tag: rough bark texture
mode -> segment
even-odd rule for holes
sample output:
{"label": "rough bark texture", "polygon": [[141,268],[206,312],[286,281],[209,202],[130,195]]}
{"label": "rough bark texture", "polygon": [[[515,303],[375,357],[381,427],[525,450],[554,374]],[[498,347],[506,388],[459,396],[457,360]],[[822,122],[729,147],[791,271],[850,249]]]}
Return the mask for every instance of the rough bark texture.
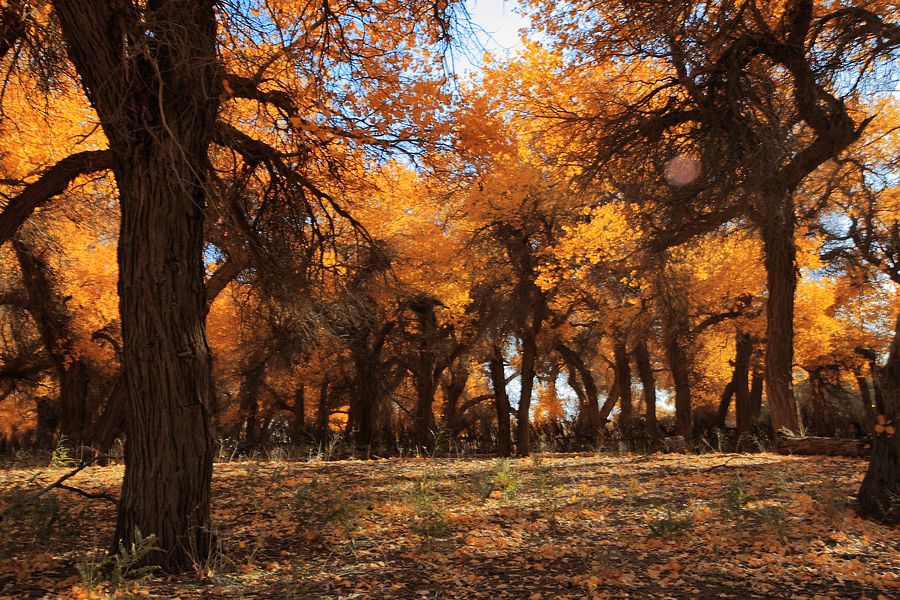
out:
{"label": "rough bark texture", "polygon": [[216,54],[216,21],[213,1],[149,2],[144,10],[125,0],[55,0],[53,4],[71,59],[107,136],[120,197],[119,292],[123,340],[123,372],[129,407],[126,465],[113,547],[132,544],[136,531],[155,536],[159,551],[151,553],[146,560],[174,573],[204,561],[211,551],[210,488],[214,447],[210,416],[212,389],[209,351],[205,329],[206,308],[202,256],[208,151],[221,88],[221,77]]}
{"label": "rough bark texture", "polygon": [[498,424],[498,445],[497,452],[500,457],[507,457],[511,455],[511,443],[510,408],[506,388],[506,381],[503,356],[499,347],[494,346],[488,360],[491,383],[494,395]]}
{"label": "rough bark texture", "polygon": [[890,524],[900,524],[900,316],[898,316],[890,355],[887,364],[879,370],[875,386],[881,391],[881,403],[880,422],[884,430],[873,432],[872,454],[868,469],[858,494],[860,514]]}
{"label": "rough bark texture", "polygon": [[772,202],[772,210],[765,216],[766,220],[762,226],[768,294],[766,315],[767,319],[766,335],[767,339],[765,367],[766,390],[773,430],[777,432],[784,430],[794,435],[804,435],[799,408],[792,390],[794,300],[797,283],[793,206],[789,199]]}
{"label": "rough bark texture", "polygon": [[642,395],[644,403],[645,431],[652,447],[658,446],[663,438],[658,426],[656,412],[656,385],[646,338],[640,336],[636,341],[632,352],[642,387]]}

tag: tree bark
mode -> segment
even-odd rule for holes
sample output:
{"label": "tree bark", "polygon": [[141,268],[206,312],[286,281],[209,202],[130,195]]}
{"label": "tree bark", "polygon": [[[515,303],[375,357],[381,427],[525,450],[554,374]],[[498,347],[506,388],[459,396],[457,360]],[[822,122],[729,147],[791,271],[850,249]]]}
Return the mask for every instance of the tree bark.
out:
{"label": "tree bark", "polygon": [[503,355],[499,347],[495,345],[492,349],[488,362],[491,382],[494,395],[498,425],[498,455],[502,457],[509,457],[511,453],[511,445],[510,408],[506,388],[506,381]]}
{"label": "tree bark", "polygon": [[78,447],[86,441],[93,407],[90,400],[90,384],[92,369],[76,347],[74,318],[66,306],[66,302],[56,288],[53,275],[46,261],[22,235],[12,241],[28,295],[30,311],[35,321],[43,343],[52,360],[59,379],[59,396],[55,412],[60,433],[67,439],[68,443]]}
{"label": "tree bark", "polygon": [[470,374],[464,363],[452,365],[443,379],[441,383],[444,406],[444,413],[445,423],[450,439],[457,437],[462,428],[462,417],[459,402],[464,393]]}
{"label": "tree bark", "polygon": [[603,428],[600,417],[599,398],[599,392],[593,374],[577,352],[562,343],[558,343],[556,347],[569,369],[569,381],[579,398],[581,404],[578,419],[587,425],[588,435],[593,445],[597,447],[600,441],[600,435]]}
{"label": "tree bark", "polygon": [[882,429],[873,431],[872,453],[868,469],[858,493],[860,514],[887,524],[896,525],[900,522],[900,430],[900,368],[900,315],[896,322],[894,339],[887,364],[878,371],[876,387],[880,389],[882,409],[877,418]]}
{"label": "tree bark", "polygon": [[535,376],[535,365],[537,357],[537,331],[532,330],[524,333],[521,339],[522,346],[521,367],[521,387],[517,414],[516,449],[518,456],[523,457],[528,456],[530,452],[530,408]]}
{"label": "tree bark", "polygon": [[652,447],[658,447],[663,437],[658,426],[656,411],[656,385],[646,338],[642,336],[636,340],[632,353],[641,383],[645,412],[645,432],[650,441]]}
{"label": "tree bark", "polygon": [[315,433],[318,440],[322,441],[326,440],[328,435],[330,410],[329,403],[329,381],[326,379],[321,382],[319,388],[319,394],[318,403],[316,411],[316,428]]}
{"label": "tree bark", "polygon": [[306,410],[305,393],[305,384],[301,382],[297,384],[294,396],[294,403],[292,407],[292,415],[291,430],[293,442],[298,443],[302,440],[307,432],[305,414]]}
{"label": "tree bark", "polygon": [[797,283],[796,260],[796,249],[794,237],[795,217],[791,198],[787,195],[771,202],[768,213],[761,224],[764,249],[768,296],[767,303],[765,376],[767,397],[773,429],[776,433],[785,430],[792,435],[803,436],[804,431],[798,405],[793,393],[792,382],[793,360],[793,326],[795,294]]}
{"label": "tree bark", "polygon": [[206,306],[203,274],[203,228],[210,142],[221,89],[221,75],[216,54],[217,30],[214,2],[152,2],[143,10],[131,2],[100,0],[54,0],[53,4],[69,54],[109,142],[121,205],[119,248],[119,293],[123,340],[123,372],[129,403],[128,432],[125,456],[126,467],[112,548],[131,545],[138,530],[145,536],[155,534],[158,551],[150,553],[145,561],[174,573],[205,561],[211,551],[210,490],[214,445],[210,415],[212,384],[209,349],[205,329]]}
{"label": "tree bark", "polygon": [[616,380],[618,384],[620,413],[618,423],[620,431],[626,439],[630,438],[632,434],[632,420],[633,416],[632,395],[632,380],[628,354],[625,341],[617,341],[614,346],[614,357],[616,369]]}
{"label": "tree bark", "polygon": [[[735,399],[735,410],[736,420],[739,424],[750,416],[746,413],[750,409],[749,400],[749,369],[752,352],[752,337],[747,333],[738,331],[736,337],[735,358],[733,362],[733,373],[731,379],[723,391],[716,417],[716,427],[725,428],[732,395]],[[741,415],[742,409],[745,414]]]}

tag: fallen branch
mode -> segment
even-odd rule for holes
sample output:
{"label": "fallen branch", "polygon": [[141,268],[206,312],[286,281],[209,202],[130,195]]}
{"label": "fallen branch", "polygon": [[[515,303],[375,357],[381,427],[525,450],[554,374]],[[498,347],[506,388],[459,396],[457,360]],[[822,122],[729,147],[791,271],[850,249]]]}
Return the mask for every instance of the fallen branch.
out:
{"label": "fallen branch", "polygon": [[94,463],[100,460],[111,459],[116,457],[105,455],[98,455],[100,456],[87,457],[73,470],[59,478],[54,482],[18,501],[14,502],[0,513],[0,523],[10,513],[14,510],[35,500],[53,489],[62,489],[74,492],[92,498],[101,498],[117,503],[118,500],[105,494],[94,494],[69,486],[62,484],[64,482]]}
{"label": "fallen branch", "polygon": [[823,437],[797,437],[778,435],[775,441],[775,450],[781,454],[834,456],[865,457],[870,454],[870,446],[863,441],[854,439]]}

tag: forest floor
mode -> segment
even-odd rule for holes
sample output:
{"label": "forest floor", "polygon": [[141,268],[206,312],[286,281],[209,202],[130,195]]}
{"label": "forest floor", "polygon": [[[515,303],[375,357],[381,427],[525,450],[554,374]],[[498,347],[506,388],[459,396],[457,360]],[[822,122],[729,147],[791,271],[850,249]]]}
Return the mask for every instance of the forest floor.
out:
{"label": "forest floor", "polygon": [[[755,455],[708,454],[701,456],[667,455],[544,455],[522,460],[468,459],[408,459],[330,462],[240,462],[215,465],[213,514],[219,537],[211,563],[179,577],[148,576],[136,581],[116,581],[128,567],[104,571],[97,566],[115,520],[113,504],[56,490],[0,522],[0,598],[108,598],[112,597],[207,598],[738,598],[899,598],[900,590],[900,531],[856,518],[851,500],[867,466],[857,459]],[[117,495],[121,466],[87,468],[67,483],[90,491]],[[8,500],[12,488],[51,482],[67,469],[11,469],[0,472],[0,494]]]}

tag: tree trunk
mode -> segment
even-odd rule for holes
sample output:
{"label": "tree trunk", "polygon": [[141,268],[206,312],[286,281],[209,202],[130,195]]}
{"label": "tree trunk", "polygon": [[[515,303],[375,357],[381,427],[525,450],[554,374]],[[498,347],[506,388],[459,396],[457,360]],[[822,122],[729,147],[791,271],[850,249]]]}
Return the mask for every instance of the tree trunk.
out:
{"label": "tree trunk", "polygon": [[662,439],[661,433],[658,426],[656,412],[656,384],[646,339],[642,336],[637,339],[632,352],[642,387],[642,393],[645,411],[645,431],[652,447],[658,447]]}
{"label": "tree trunk", "polygon": [[28,294],[28,304],[45,348],[52,360],[59,379],[59,396],[55,412],[60,433],[66,438],[67,443],[77,448],[86,441],[92,408],[89,395],[92,369],[76,347],[74,319],[66,306],[66,301],[55,287],[53,275],[44,257],[37,253],[31,244],[21,235],[13,239],[13,246],[23,277],[23,282]]}
{"label": "tree trunk", "polygon": [[316,436],[318,440],[322,441],[326,440],[329,432],[329,418],[330,414],[329,399],[329,383],[327,379],[322,381],[319,387],[319,396],[316,414]]}
{"label": "tree trunk", "polygon": [[684,439],[687,448],[692,446],[693,421],[691,392],[690,385],[690,368],[687,355],[681,343],[676,329],[670,326],[665,328],[666,332],[665,336],[666,354],[673,380],[675,391],[676,430]]}
{"label": "tree trunk", "polygon": [[244,438],[242,446],[247,449],[255,447],[260,440],[259,405],[259,395],[264,385],[267,356],[258,354],[254,354],[243,366],[241,370],[241,382],[238,394],[239,406],[244,423]]}
{"label": "tree trunk", "polygon": [[889,358],[885,367],[879,369],[876,388],[880,389],[882,410],[878,416],[878,425],[873,433],[872,453],[868,469],[858,494],[860,514],[891,525],[900,524],[900,431],[900,350],[900,315],[896,320],[895,334]]}
{"label": "tree trunk", "polygon": [[511,453],[510,407],[507,394],[503,355],[499,347],[495,345],[489,357],[489,369],[492,388],[494,395],[498,424],[498,455],[502,457],[509,457]]}
{"label": "tree trunk", "polygon": [[444,404],[443,408],[445,423],[450,439],[456,438],[462,428],[462,416],[459,412],[459,402],[463,395],[469,378],[469,369],[463,364],[451,366],[447,375],[443,378],[441,383],[443,400]]}
{"label": "tree trunk", "polygon": [[860,394],[860,398],[863,409],[863,414],[865,417],[867,429],[871,429],[874,425],[876,417],[876,410],[867,378],[857,369],[853,372]]}
{"label": "tree trunk", "polygon": [[433,446],[435,424],[433,408],[435,394],[437,387],[437,379],[434,375],[433,368],[425,368],[426,371],[413,376],[413,381],[416,394],[416,408],[414,418],[414,434],[417,445],[424,448]]}
{"label": "tree trunk", "polygon": [[793,327],[795,292],[797,284],[796,249],[794,237],[795,220],[792,199],[788,196],[773,203],[761,226],[763,236],[768,295],[767,312],[765,375],[767,396],[773,429],[776,433],[784,430],[793,435],[803,436],[804,432],[798,405],[794,396],[792,386],[793,356]]}
{"label": "tree trunk", "polygon": [[632,433],[632,420],[633,416],[632,395],[632,381],[629,360],[626,346],[624,341],[617,341],[614,346],[614,356],[616,371],[616,380],[618,383],[620,414],[618,423],[620,431],[625,439],[630,439]]}
{"label": "tree trunk", "polygon": [[305,416],[306,409],[305,396],[305,383],[299,382],[295,390],[294,401],[292,408],[292,420],[291,425],[293,442],[296,444],[303,440],[307,432]]}
{"label": "tree trunk", "polygon": [[579,422],[587,424],[588,436],[595,447],[599,445],[601,432],[604,426],[600,419],[599,392],[593,375],[579,354],[564,344],[558,343],[557,349],[568,367],[569,373],[568,378],[580,401]]}
{"label": "tree trunk", "polygon": [[829,433],[826,430],[826,403],[824,395],[822,376],[820,372],[814,369],[808,373],[809,391],[809,403],[808,407],[815,434],[819,436],[825,436]]}
{"label": "tree trunk", "polygon": [[355,375],[349,408],[348,425],[353,443],[359,448],[366,448],[371,450],[372,446],[378,443],[377,435],[378,423],[377,407],[380,403],[380,383],[378,379],[378,358],[370,356],[367,349],[354,351]]}
{"label": "tree trunk", "polygon": [[537,333],[533,331],[527,331],[522,336],[521,377],[521,386],[517,416],[516,448],[518,456],[523,457],[528,456],[530,452],[530,407],[535,376],[535,366],[537,355]]}
{"label": "tree trunk", "polygon": [[745,332],[738,331],[736,336],[735,351],[735,358],[733,362],[733,374],[722,395],[716,418],[716,427],[725,428],[731,397],[735,397],[735,414],[739,432],[740,434],[742,421],[745,426],[750,416],[749,411],[750,407],[749,374],[750,360],[753,348],[752,336]]}
{"label": "tree trunk", "polygon": [[150,553],[145,561],[174,573],[206,560],[212,547],[210,524],[210,490],[214,444],[210,415],[212,383],[205,319],[203,228],[210,142],[221,89],[221,75],[216,54],[217,28],[214,2],[155,2],[142,9],[135,4],[92,0],[53,0],[69,54],[109,142],[122,207],[118,257],[120,310],[123,336],[123,374],[129,402],[126,466],[112,550],[133,544],[136,531],[156,537],[157,552]]}

